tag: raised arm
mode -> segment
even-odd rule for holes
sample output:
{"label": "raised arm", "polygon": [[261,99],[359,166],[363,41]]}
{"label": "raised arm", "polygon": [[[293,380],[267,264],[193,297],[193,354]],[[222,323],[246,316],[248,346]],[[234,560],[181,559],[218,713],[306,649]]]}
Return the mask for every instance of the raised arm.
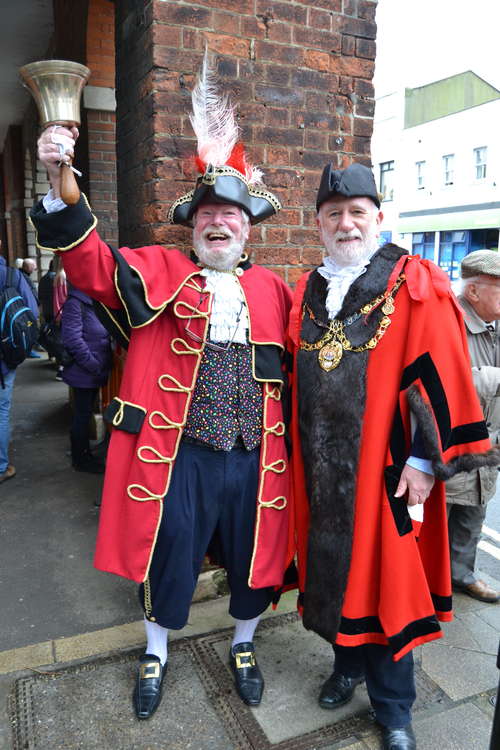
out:
{"label": "raised arm", "polygon": [[[73,206],[66,206],[60,198],[60,161],[69,159],[73,154],[78,132],[76,128],[69,129],[58,126],[56,130],[53,125],[43,131],[38,141],[38,157],[47,170],[52,189],[47,196],[34,207],[31,213],[31,219],[36,231],[38,248],[61,253],[64,267],[70,281],[77,287],[93,298],[112,308],[119,308],[121,303],[116,291],[114,282],[115,260],[107,244],[101,240],[96,230],[97,219],[92,213],[85,196],[81,196],[79,202]],[[61,157],[58,142],[62,142],[66,150],[65,154]]]}

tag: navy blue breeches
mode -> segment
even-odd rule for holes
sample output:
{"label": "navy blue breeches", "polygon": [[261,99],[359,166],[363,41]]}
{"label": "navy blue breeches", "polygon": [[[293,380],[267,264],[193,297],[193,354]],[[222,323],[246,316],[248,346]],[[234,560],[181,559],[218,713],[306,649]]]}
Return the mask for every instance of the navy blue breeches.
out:
{"label": "navy blue breeches", "polygon": [[218,563],[226,569],[231,594],[229,612],[236,619],[251,619],[261,614],[271,603],[273,588],[250,589],[247,582],[252,558],[258,482],[260,447],[250,451],[237,446],[230,451],[215,450],[210,447],[181,441],[172,476],[171,484],[164,501],[164,509],[148,579],[140,588],[140,600],[148,618],[167,628],[180,629],[186,624],[191,601],[201,567],[209,546],[214,552]]}

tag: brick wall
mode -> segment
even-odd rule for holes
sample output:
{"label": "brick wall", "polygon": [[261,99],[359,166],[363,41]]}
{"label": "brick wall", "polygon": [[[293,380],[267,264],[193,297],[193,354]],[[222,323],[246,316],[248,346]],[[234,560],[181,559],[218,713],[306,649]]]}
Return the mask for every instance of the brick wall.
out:
{"label": "brick wall", "polygon": [[[85,187],[94,212],[99,220],[99,231],[103,239],[115,246],[118,244],[118,229],[116,179],[116,117],[114,111],[100,109],[98,104],[94,104],[92,108],[86,108],[85,130],[88,153],[88,174]],[[91,76],[87,85],[93,89],[93,94],[99,94],[98,89],[111,93],[115,85],[114,14],[114,4],[108,0],[89,0],[87,27],[87,65],[91,70]]]}
{"label": "brick wall", "polygon": [[189,230],[164,224],[168,208],[177,196],[193,187],[195,173],[191,157],[195,144],[189,120],[190,93],[206,44],[214,51],[223,88],[237,101],[243,138],[252,161],[264,168],[266,185],[280,197],[284,207],[279,215],[252,230],[250,241],[253,259],[278,271],[289,283],[294,283],[304,268],[319,263],[321,255],[315,227],[314,198],[323,166],[329,161],[341,167],[356,159],[370,165],[370,142],[374,104],[373,78],[375,51],[375,0],[313,0],[298,2],[287,0],[201,0],[196,2],[153,0],[140,6],[132,0],[117,3],[117,87],[120,241],[132,245],[156,242],[188,248],[190,239]]}

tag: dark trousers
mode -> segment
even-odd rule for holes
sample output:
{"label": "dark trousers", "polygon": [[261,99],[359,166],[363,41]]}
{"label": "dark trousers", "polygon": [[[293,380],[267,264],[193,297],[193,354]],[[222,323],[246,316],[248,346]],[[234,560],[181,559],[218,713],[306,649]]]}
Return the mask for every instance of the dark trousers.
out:
{"label": "dark trousers", "polygon": [[414,678],[414,665],[412,651],[405,655],[397,662],[393,662],[391,650],[386,646],[374,644],[367,644],[359,647],[345,647],[334,645],[335,661],[335,671],[349,677],[357,677],[364,676],[370,701],[378,722],[385,726],[393,728],[404,726],[411,722],[411,709],[416,697]]}
{"label": "dark trousers", "polygon": [[186,624],[192,597],[203,561],[210,543],[218,562],[226,569],[231,594],[229,612],[236,619],[251,619],[259,615],[268,607],[272,597],[272,588],[250,589],[247,582],[252,558],[258,482],[260,448],[248,451],[238,446],[227,452],[181,441],[170,486],[164,501],[164,509],[146,588],[142,584],[139,593],[142,605],[146,609],[144,598],[149,586],[151,610],[150,618],[166,628],[179,629]]}
{"label": "dark trousers", "polygon": [[486,516],[487,505],[463,505],[447,503],[447,509],[452,581],[456,583],[467,584],[475,583],[476,579],[474,572],[477,552],[477,546],[479,542],[483,523]]}
{"label": "dark trousers", "polygon": [[72,459],[74,463],[78,463],[89,449],[90,426],[90,422],[96,397],[98,392],[98,388],[85,388],[73,387],[73,419],[70,432],[71,440]]}

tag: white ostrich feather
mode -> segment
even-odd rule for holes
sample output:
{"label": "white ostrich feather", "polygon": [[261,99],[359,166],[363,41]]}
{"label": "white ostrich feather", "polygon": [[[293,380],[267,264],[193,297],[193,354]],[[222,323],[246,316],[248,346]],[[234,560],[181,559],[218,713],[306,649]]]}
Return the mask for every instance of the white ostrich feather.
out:
{"label": "white ostrich feather", "polygon": [[248,184],[254,184],[258,183],[263,184],[264,174],[261,169],[247,164],[246,175]]}
{"label": "white ostrich feather", "polygon": [[227,97],[219,94],[216,75],[211,66],[208,51],[206,49],[202,69],[192,93],[192,104],[193,112],[190,116],[190,120],[198,141],[198,155],[207,164],[222,166],[227,162],[232,150],[238,139],[239,131],[235,116],[234,108]]}

